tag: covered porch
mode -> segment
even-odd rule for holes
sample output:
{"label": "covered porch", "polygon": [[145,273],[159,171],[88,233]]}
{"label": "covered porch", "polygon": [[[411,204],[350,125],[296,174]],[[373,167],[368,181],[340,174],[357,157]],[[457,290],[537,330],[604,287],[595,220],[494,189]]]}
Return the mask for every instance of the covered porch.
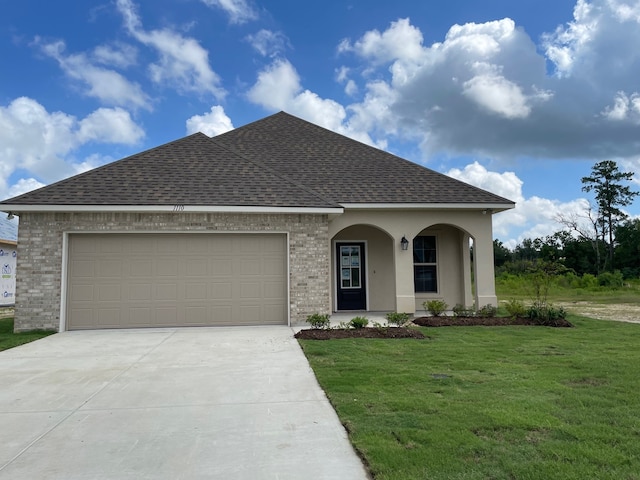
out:
{"label": "covered porch", "polygon": [[[423,302],[433,299],[443,299],[451,308],[457,304],[480,307],[488,304],[497,305],[494,278],[491,213],[485,210],[432,210],[396,211],[392,209],[362,210],[352,211],[345,209],[345,213],[332,219],[329,224],[331,243],[331,312],[356,316],[360,312],[374,312],[384,320],[384,312],[395,311],[419,315],[424,314]],[[475,251],[472,261],[471,245]]]}

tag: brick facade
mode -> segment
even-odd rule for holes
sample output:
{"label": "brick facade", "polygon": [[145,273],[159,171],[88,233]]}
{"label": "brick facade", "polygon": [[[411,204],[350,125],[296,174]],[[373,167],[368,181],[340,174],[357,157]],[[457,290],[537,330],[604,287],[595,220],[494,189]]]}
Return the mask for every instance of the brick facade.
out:
{"label": "brick facade", "polygon": [[330,313],[330,242],[327,215],[315,214],[236,214],[214,213],[122,213],[110,212],[98,213],[24,213],[20,215],[15,313],[15,330],[48,329],[59,330],[62,288],[63,248],[64,233],[81,232],[203,232],[289,232],[289,243],[290,316],[292,324],[303,324],[308,315],[315,312]]}

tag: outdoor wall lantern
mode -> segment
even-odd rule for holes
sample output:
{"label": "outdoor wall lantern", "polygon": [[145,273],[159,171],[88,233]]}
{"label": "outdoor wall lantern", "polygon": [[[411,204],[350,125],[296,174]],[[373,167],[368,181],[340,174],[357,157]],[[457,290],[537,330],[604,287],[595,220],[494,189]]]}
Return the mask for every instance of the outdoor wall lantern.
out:
{"label": "outdoor wall lantern", "polygon": [[409,242],[405,236],[403,236],[400,242],[401,245],[401,249],[404,251],[408,250]]}

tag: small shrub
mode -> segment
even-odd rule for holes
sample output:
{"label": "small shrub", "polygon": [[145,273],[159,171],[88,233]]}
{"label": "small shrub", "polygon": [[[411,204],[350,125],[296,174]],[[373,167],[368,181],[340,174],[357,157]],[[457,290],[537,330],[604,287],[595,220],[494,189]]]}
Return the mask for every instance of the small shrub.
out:
{"label": "small shrub", "polygon": [[582,288],[588,289],[592,289],[597,288],[599,284],[598,282],[598,278],[591,274],[584,274],[580,279],[579,284],[578,286]]}
{"label": "small shrub", "polygon": [[400,327],[407,323],[410,317],[411,316],[407,313],[394,312],[390,312],[386,314],[386,318],[388,323]]}
{"label": "small shrub", "polygon": [[478,312],[479,316],[486,318],[495,317],[497,313],[497,308],[492,305],[488,304],[480,308]]}
{"label": "small shrub", "polygon": [[433,316],[440,316],[447,310],[448,306],[445,301],[438,299],[423,302],[423,308]]}
{"label": "small shrub", "polygon": [[350,323],[347,323],[343,321],[342,320],[339,324],[334,327],[334,329],[341,330],[345,330],[350,328]]}
{"label": "small shrub", "polygon": [[358,316],[351,319],[348,325],[352,328],[356,329],[360,329],[364,328],[368,325],[369,321],[366,317],[362,317]]}
{"label": "small shrub", "polygon": [[616,270],[615,272],[604,272],[597,276],[598,284],[601,286],[612,288],[621,288],[624,284],[624,277],[620,271]]}
{"label": "small shrub", "polygon": [[452,309],[454,316],[459,317],[470,317],[475,316],[475,311],[473,307],[468,307],[464,306],[461,304],[456,304]]}
{"label": "small shrub", "polygon": [[326,329],[330,328],[330,315],[324,314],[315,313],[307,316],[306,322],[310,324],[313,329]]}
{"label": "small shrub", "polygon": [[517,318],[524,317],[527,313],[527,309],[521,300],[511,299],[505,304],[505,308],[510,318]]}
{"label": "small shrub", "polygon": [[563,307],[556,307],[550,304],[535,303],[527,309],[527,316],[538,324],[541,325],[554,325],[557,320],[566,320],[567,312]]}

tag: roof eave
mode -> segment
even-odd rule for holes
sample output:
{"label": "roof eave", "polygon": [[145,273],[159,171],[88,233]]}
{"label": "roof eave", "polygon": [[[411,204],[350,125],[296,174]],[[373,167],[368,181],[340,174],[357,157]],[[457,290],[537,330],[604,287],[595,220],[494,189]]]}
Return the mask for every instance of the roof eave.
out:
{"label": "roof eave", "polygon": [[24,212],[115,212],[142,213],[277,213],[284,214],[288,213],[299,214],[340,214],[344,212],[343,207],[310,207],[288,206],[249,206],[181,205],[53,205],[49,204],[43,205],[19,205],[1,204],[0,208],[5,212],[11,214],[18,214]]}
{"label": "roof eave", "polygon": [[346,210],[473,210],[484,211],[492,213],[497,213],[515,208],[515,202],[507,203],[497,203],[488,202],[484,203],[341,203],[340,205]]}

